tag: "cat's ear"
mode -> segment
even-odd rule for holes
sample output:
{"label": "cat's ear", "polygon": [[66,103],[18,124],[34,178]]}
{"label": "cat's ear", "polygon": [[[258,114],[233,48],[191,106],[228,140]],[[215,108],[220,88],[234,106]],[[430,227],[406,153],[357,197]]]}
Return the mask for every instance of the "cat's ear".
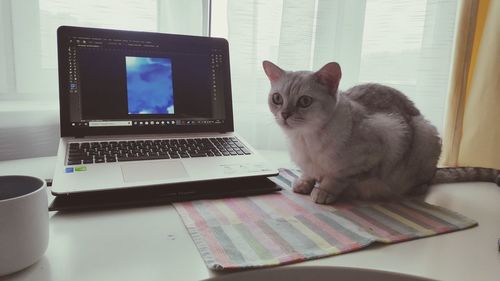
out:
{"label": "cat's ear", "polygon": [[318,79],[318,81],[326,86],[330,89],[332,94],[334,94],[337,92],[339,84],[341,77],[341,69],[339,64],[335,62],[330,62],[324,66],[314,74]]}
{"label": "cat's ear", "polygon": [[270,81],[273,82],[277,80],[284,74],[284,70],[283,70],[271,62],[269,61],[263,61],[262,65],[265,72]]}

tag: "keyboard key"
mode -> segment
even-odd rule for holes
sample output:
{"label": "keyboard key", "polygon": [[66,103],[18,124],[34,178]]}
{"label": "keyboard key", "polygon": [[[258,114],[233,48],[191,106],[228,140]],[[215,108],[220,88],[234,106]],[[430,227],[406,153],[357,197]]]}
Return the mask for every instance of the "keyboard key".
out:
{"label": "keyboard key", "polygon": [[115,156],[106,156],[106,162],[115,162],[117,161]]}
{"label": "keyboard key", "polygon": [[79,151],[80,149],[79,143],[70,143],[69,148],[70,151]]}
{"label": "keyboard key", "polygon": [[152,160],[151,157],[145,156],[129,156],[127,157],[117,157],[117,160],[118,162],[131,161],[150,160]]}
{"label": "keyboard key", "polygon": [[189,153],[189,156],[194,158],[197,157],[205,157],[208,155],[205,153]]}
{"label": "keyboard key", "polygon": [[68,165],[78,165],[82,163],[82,161],[80,160],[68,160],[67,166]]}
{"label": "keyboard key", "polygon": [[103,157],[96,157],[95,159],[95,163],[104,163],[105,162],[105,158]]}

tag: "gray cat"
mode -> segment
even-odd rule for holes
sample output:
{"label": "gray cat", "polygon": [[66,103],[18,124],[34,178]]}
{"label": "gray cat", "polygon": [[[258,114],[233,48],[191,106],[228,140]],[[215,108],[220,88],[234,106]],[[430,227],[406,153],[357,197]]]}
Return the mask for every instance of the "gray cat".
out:
{"label": "gray cat", "polygon": [[495,181],[500,186],[500,176],[498,170],[482,168],[452,168],[438,169],[437,164],[441,151],[441,140],[435,127],[428,122],[410,100],[396,89],[378,84],[365,84],[356,86],[344,92],[338,91],[338,87],[341,76],[340,66],[336,63],[328,63],[317,72],[303,71],[285,71],[268,61],[263,61],[263,68],[271,83],[271,88],[268,99],[269,107],[279,125],[289,138],[291,158],[303,171],[301,178],[294,183],[293,190],[299,193],[310,194],[314,202],[324,204],[332,203],[340,197],[354,199],[383,199],[405,195],[413,195],[424,194],[432,183],[467,181]]}

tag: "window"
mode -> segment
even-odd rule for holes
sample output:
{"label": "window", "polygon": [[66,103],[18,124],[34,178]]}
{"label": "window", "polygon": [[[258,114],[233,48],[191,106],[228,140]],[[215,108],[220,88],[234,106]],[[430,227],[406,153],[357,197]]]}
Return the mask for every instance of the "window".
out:
{"label": "window", "polygon": [[269,1],[261,0],[231,1],[225,0],[212,0],[212,35],[226,38],[230,41],[232,69],[237,131],[259,148],[285,148],[284,138],[267,107],[267,94],[269,83],[261,67],[262,60],[271,60],[286,70],[317,70],[327,62],[336,61],[340,63],[344,74],[339,88],[345,90],[357,84],[368,82],[380,83],[395,87],[409,96],[429,120],[441,131],[449,77],[457,4],[456,0],[401,1],[397,0],[316,0],[312,1],[286,0]]}
{"label": "window", "polygon": [[[55,30],[62,24],[80,26],[108,28],[132,30],[145,31],[151,31],[153,32],[158,30],[158,4],[156,0],[107,0],[103,6],[101,0],[89,0],[85,1],[71,0],[39,0],[39,9],[40,21],[39,28],[41,43],[41,49],[40,51],[42,68],[57,68],[57,46]],[[118,16],[109,16],[111,7]]]}
{"label": "window", "polygon": [[[282,149],[286,147],[284,138],[267,107],[268,82],[261,67],[262,60],[270,60],[288,70],[316,70],[329,61],[338,61],[342,67],[343,77],[339,88],[344,90],[359,83],[378,82],[398,88],[409,96],[429,120],[441,130],[449,77],[457,4],[457,0],[250,0],[90,0],[86,1],[70,0],[2,0],[0,7],[0,119],[8,112],[9,127],[17,127],[20,114],[26,114],[26,108],[35,109],[29,113],[42,123],[36,125],[37,131],[43,133],[42,122],[57,122],[58,82],[56,64],[56,28],[61,25],[72,25],[199,35],[208,35],[208,4],[211,3],[211,35],[228,39],[230,43],[232,83],[236,130],[259,149]],[[45,134],[57,135],[57,125],[50,123],[52,130]],[[49,106],[51,118],[39,117]],[[23,100],[31,105],[18,104]],[[27,135],[33,131],[23,130]],[[1,144],[7,142],[0,137]],[[18,108],[25,108],[16,114]],[[49,152],[54,154],[55,147]],[[11,140],[14,147],[16,140]]]}
{"label": "window", "polygon": [[139,30],[196,35],[208,35],[208,0],[88,0],[84,1],[72,0],[0,0],[0,160],[55,155],[59,137],[57,54],[56,30],[59,25],[70,25],[135,30]]}
{"label": "window", "polygon": [[205,11],[207,7],[207,1],[185,0],[112,0],[108,1],[92,0],[85,1],[71,0],[29,0],[19,1],[7,0],[0,3],[0,11],[5,25],[0,26],[0,35],[4,43],[0,48],[0,58],[4,58],[8,63],[0,72],[0,92],[5,99],[51,100],[58,101],[56,32],[58,26],[65,25],[82,26],[119,29],[166,32],[199,35],[206,34]]}

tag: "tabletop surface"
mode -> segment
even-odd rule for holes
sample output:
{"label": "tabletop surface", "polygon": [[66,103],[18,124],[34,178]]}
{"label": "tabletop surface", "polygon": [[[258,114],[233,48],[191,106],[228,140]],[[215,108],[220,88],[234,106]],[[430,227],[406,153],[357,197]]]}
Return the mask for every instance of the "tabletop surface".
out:
{"label": "tabletop surface", "polygon": [[[199,280],[211,277],[218,274],[207,269],[193,242],[172,205],[168,205],[107,210],[64,213],[50,212],[50,237],[49,246],[43,258],[31,267],[9,276],[0,277],[0,281],[23,280],[52,281],[67,280],[77,281],[84,280]],[[441,280],[500,280],[500,254],[497,243],[500,236],[500,188],[492,183],[474,183],[441,184],[433,186],[426,198],[427,202],[453,210],[477,221],[479,226],[467,230],[390,245],[375,245],[356,252],[294,264],[289,266],[340,266],[384,270],[409,274]],[[55,157],[0,161],[0,175],[19,174],[50,178],[53,172]],[[290,161],[285,151],[260,151],[263,155],[278,167],[290,167]]]}

